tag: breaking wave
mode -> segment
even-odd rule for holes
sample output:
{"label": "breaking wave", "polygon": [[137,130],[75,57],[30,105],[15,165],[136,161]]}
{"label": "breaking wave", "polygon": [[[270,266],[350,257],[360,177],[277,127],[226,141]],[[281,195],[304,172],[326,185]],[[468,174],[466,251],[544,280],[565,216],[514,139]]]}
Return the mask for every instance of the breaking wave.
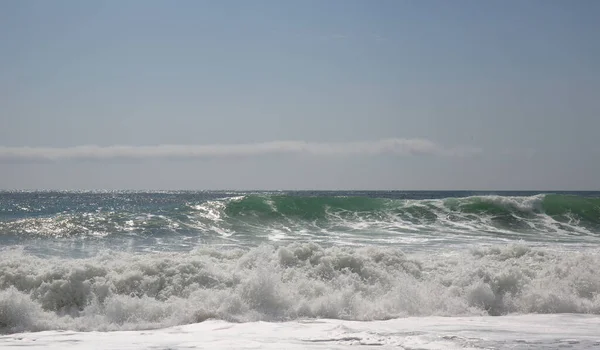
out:
{"label": "breaking wave", "polygon": [[404,237],[408,234],[446,234],[473,235],[488,234],[533,238],[554,238],[556,234],[570,236],[596,236],[600,229],[600,198],[555,194],[545,194],[521,197],[489,196],[437,199],[394,199],[367,197],[307,196],[273,194],[250,194],[233,197],[196,201],[193,196],[180,203],[169,203],[162,206],[153,204],[152,199],[139,199],[140,206],[132,207],[127,203],[105,203],[101,206],[90,206],[83,211],[61,210],[51,211],[27,207],[15,209],[10,219],[0,221],[0,234],[33,235],[56,237],[126,235],[151,236],[174,234],[225,237],[233,239],[266,237],[270,240],[298,239],[304,235],[316,240],[325,235],[329,240],[332,234],[372,236],[381,233]]}
{"label": "breaking wave", "polygon": [[286,245],[265,245],[244,249],[204,248],[185,253],[163,253],[143,254],[110,252],[86,259],[57,258],[43,259],[17,249],[0,249],[0,333],[62,329],[83,330],[124,330],[157,328],[199,322],[208,319],[220,319],[234,322],[295,320],[306,318],[328,318],[352,320],[380,320],[408,316],[447,315],[502,315],[516,313],[579,313],[600,314],[600,276],[597,272],[600,256],[597,251],[579,252],[563,252],[518,245],[497,246],[436,255],[406,254],[394,247],[325,247],[312,243],[295,243]]}

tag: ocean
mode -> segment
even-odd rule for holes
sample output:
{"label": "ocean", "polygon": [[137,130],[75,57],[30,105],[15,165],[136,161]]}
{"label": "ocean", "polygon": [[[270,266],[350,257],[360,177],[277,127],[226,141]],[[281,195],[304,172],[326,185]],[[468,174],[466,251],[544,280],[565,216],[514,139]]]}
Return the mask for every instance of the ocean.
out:
{"label": "ocean", "polygon": [[192,348],[339,349],[353,348],[436,349],[600,349],[600,192],[478,192],[456,191],[100,191],[94,192],[0,191],[0,348],[23,347],[30,349],[188,349]]}

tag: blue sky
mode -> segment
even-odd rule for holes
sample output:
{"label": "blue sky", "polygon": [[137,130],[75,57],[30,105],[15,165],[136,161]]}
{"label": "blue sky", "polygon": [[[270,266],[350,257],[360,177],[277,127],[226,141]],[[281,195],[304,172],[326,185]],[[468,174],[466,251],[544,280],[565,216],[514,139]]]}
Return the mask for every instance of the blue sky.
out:
{"label": "blue sky", "polygon": [[600,126],[600,1],[112,1],[58,1],[4,0],[0,6],[0,188],[122,189],[600,189],[600,142],[597,137]]}

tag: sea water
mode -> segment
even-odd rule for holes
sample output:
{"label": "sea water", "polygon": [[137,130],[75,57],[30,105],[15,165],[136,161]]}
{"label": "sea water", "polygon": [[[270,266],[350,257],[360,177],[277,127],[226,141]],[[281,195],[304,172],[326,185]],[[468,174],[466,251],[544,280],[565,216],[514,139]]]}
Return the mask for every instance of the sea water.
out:
{"label": "sea water", "polygon": [[151,349],[204,348],[367,348],[441,349],[452,348],[493,349],[600,348],[600,193],[466,192],[195,192],[41,192],[0,192],[0,347],[24,346],[31,348],[138,348]]}

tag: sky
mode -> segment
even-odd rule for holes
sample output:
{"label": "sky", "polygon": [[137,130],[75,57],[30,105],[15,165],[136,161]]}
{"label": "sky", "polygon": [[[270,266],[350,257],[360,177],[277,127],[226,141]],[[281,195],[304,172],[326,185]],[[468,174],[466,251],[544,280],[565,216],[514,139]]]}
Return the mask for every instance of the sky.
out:
{"label": "sky", "polygon": [[533,190],[600,190],[600,2],[595,0],[467,1],[350,0],[244,1],[162,0],[89,1],[1,0],[0,5],[0,189],[214,189]]}

